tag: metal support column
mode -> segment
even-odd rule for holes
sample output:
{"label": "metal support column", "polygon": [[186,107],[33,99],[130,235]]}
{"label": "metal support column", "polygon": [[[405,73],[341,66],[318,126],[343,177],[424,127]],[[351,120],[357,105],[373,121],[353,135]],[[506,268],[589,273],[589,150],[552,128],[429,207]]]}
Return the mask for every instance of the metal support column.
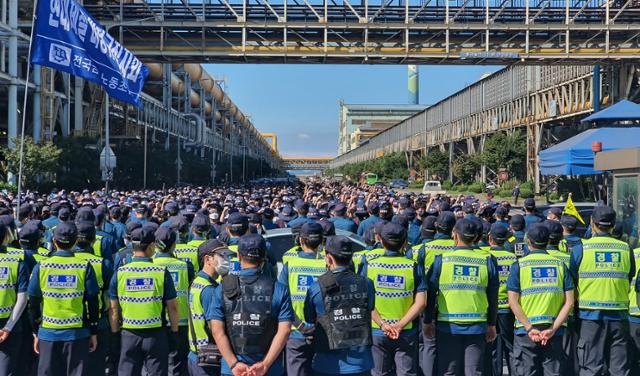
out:
{"label": "metal support column", "polygon": [[[8,114],[8,147],[13,150],[16,146],[14,142],[18,135],[17,125],[18,123],[18,117],[17,80],[18,58],[18,42],[17,38],[18,26],[18,0],[9,0],[9,26],[11,29],[11,33],[9,36],[9,47],[8,66],[10,81],[8,91],[8,102],[7,104],[9,109]],[[13,180],[10,175],[10,180]]]}
{"label": "metal support column", "polygon": [[82,78],[75,76],[74,79],[74,135],[79,136],[83,134],[83,92],[84,82]]}

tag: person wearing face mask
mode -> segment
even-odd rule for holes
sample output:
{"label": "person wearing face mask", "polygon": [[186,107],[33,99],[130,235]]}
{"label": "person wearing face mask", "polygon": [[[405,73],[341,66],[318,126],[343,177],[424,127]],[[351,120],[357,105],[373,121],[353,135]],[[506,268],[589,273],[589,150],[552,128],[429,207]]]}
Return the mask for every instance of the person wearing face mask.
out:
{"label": "person wearing face mask", "polygon": [[165,266],[171,275],[177,295],[176,299],[178,307],[178,312],[179,320],[178,341],[176,350],[169,353],[169,365],[172,375],[177,376],[187,375],[188,335],[188,314],[189,310],[187,297],[190,283],[193,279],[195,275],[193,266],[190,261],[185,261],[177,259],[174,255],[176,234],[170,227],[158,228],[155,234],[155,254],[153,260],[154,264]]}
{"label": "person wearing face mask", "polygon": [[188,357],[189,372],[191,376],[220,376],[220,366],[221,356],[213,339],[210,326],[204,316],[212,302],[215,289],[218,285],[217,279],[228,274],[229,270],[229,259],[233,253],[223,243],[216,239],[212,239],[205,242],[198,247],[198,256],[201,269],[197,274],[191,285],[189,292],[189,307],[190,311],[189,332],[189,343],[190,351]]}

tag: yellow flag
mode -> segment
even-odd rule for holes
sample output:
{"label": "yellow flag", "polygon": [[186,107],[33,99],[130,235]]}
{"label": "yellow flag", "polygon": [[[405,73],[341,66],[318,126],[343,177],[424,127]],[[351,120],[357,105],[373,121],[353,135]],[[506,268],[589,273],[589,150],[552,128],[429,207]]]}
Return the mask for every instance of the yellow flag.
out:
{"label": "yellow flag", "polygon": [[583,220],[575,206],[572,200],[572,197],[570,193],[569,196],[565,205],[565,207],[563,211],[563,214],[567,214],[571,215],[575,217],[583,224],[585,224],[584,220]]}

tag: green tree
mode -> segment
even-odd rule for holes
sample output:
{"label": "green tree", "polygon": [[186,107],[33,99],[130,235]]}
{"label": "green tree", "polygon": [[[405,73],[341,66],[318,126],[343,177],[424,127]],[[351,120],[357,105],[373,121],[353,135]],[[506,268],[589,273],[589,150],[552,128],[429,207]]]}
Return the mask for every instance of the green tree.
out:
{"label": "green tree", "polygon": [[449,157],[448,153],[437,148],[428,152],[427,156],[424,159],[424,167],[428,170],[431,175],[436,175],[440,180],[444,179],[448,175],[449,169]]}
{"label": "green tree", "polygon": [[[32,189],[37,189],[40,183],[52,181],[54,177],[62,150],[50,142],[46,142],[38,144],[34,143],[32,138],[27,136],[24,140],[23,173],[23,177],[22,182],[25,188]],[[20,152],[20,138],[15,138],[13,142],[17,149],[11,149],[4,147],[0,148],[0,151],[8,164],[5,173],[5,177],[10,172],[17,176],[19,174]]]}
{"label": "green tree", "polygon": [[456,156],[452,168],[454,176],[463,183],[467,184],[474,182],[477,174],[481,165],[481,159],[479,155],[475,154],[472,155],[464,153]]}
{"label": "green tree", "polygon": [[510,175],[520,179],[524,179],[526,174],[526,142],[524,134],[518,130],[510,133],[504,132],[498,132],[489,137],[486,141],[481,155],[482,161],[489,168],[496,172],[501,168],[506,168]]}

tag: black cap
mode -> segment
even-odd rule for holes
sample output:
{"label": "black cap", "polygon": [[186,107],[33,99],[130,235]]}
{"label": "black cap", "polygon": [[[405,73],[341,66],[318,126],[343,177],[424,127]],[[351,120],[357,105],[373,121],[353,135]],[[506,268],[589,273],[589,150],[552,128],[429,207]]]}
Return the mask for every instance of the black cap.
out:
{"label": "black cap", "polygon": [[420,229],[422,238],[423,237],[427,237],[433,235],[436,231],[436,227],[435,223],[436,221],[436,217],[432,216],[428,216],[428,217],[424,219],[422,223]]}
{"label": "black cap", "polygon": [[327,220],[322,220],[318,222],[322,227],[323,229],[323,235],[325,238],[336,235],[335,227],[334,223]]}
{"label": "black cap", "polygon": [[623,237],[624,233],[623,223],[619,221],[617,221],[614,226],[611,232],[611,236],[616,239],[620,239],[619,240]]}
{"label": "black cap", "polygon": [[347,209],[347,208],[343,203],[339,203],[333,208],[333,212],[337,215],[343,215],[346,213]]}
{"label": "black cap", "polygon": [[210,229],[210,224],[208,218],[202,215],[196,215],[193,220],[192,225],[192,226],[196,231],[201,233],[204,232],[208,232]]}
{"label": "black cap", "polygon": [[561,240],[563,237],[563,230],[562,226],[559,221],[551,220],[545,220],[547,221],[543,222],[544,226],[548,229],[549,233],[549,239],[552,240]]}
{"label": "black cap", "polygon": [[509,222],[510,225],[514,230],[519,231],[523,230],[525,227],[525,223],[524,216],[520,215],[521,214],[517,214],[512,216]]}
{"label": "black cap", "polygon": [[62,221],[67,221],[70,217],[71,213],[68,207],[61,207],[59,210],[58,214],[58,218]]}
{"label": "black cap", "polygon": [[88,240],[91,239],[95,239],[96,234],[96,230],[95,226],[93,222],[83,221],[76,223],[77,230],[78,234],[78,239]]}
{"label": "black cap", "polygon": [[345,236],[337,235],[339,236],[333,236],[328,238],[326,243],[325,250],[328,253],[336,256],[345,258],[353,256],[353,248],[351,240]]}
{"label": "black cap", "polygon": [[506,207],[502,206],[499,206],[495,211],[495,215],[502,218],[506,217],[508,215],[509,211]]}
{"label": "black cap", "polygon": [[527,232],[527,238],[536,246],[542,248],[548,244],[550,235],[549,229],[545,225],[541,223],[535,223]]}
{"label": "black cap", "polygon": [[455,225],[453,231],[466,242],[470,242],[474,240],[477,236],[477,227],[475,223],[471,219],[461,218]]}
{"label": "black cap", "polygon": [[55,229],[53,235],[54,240],[58,243],[70,246],[76,243],[78,232],[76,226],[72,223],[68,222],[63,222],[58,224]]}
{"label": "black cap", "polygon": [[139,228],[135,229],[131,234],[131,241],[135,244],[139,244],[145,246],[152,244],[155,240],[155,233],[156,229],[152,226],[143,225]]}
{"label": "black cap", "polygon": [[303,224],[300,230],[300,237],[307,239],[314,240],[318,240],[322,239],[323,232],[323,228],[319,223],[315,222],[308,222]]}
{"label": "black cap", "polygon": [[211,239],[202,243],[198,248],[198,257],[199,263],[202,268],[204,256],[215,254],[219,254],[224,257],[226,256],[230,257],[236,254],[227,248],[226,244],[217,239]]}
{"label": "black cap", "polygon": [[382,238],[384,240],[395,244],[402,243],[406,240],[407,235],[407,231],[403,226],[396,223],[386,223],[382,228],[380,235]]}
{"label": "black cap", "polygon": [[536,205],[535,200],[532,198],[526,198],[524,201],[524,207],[527,209],[535,209]]}
{"label": "black cap", "polygon": [[436,220],[436,228],[445,233],[450,232],[455,227],[456,221],[455,214],[449,211],[444,211],[439,214]]}
{"label": "black cap", "polygon": [[142,227],[142,223],[140,222],[135,221],[131,221],[126,224],[125,234],[130,236],[133,231],[134,230],[138,228]]}
{"label": "black cap", "polygon": [[509,238],[510,234],[510,233],[507,227],[503,225],[499,224],[493,224],[490,229],[490,234],[493,239],[497,242],[500,243],[504,242]]}
{"label": "black cap", "polygon": [[158,247],[163,250],[166,250],[172,246],[176,241],[177,236],[174,230],[169,227],[161,227],[156,230],[155,234],[155,242]]}
{"label": "black cap", "polygon": [[177,203],[173,202],[170,202],[165,205],[165,209],[171,215],[176,215],[179,211],[179,207]]}
{"label": "black cap", "polygon": [[274,218],[275,214],[274,210],[270,208],[265,208],[263,211],[263,215],[265,219],[269,219],[270,220]]}
{"label": "black cap", "polygon": [[265,258],[266,254],[266,242],[263,237],[257,234],[249,234],[243,236],[239,238],[238,243],[238,253],[245,257],[249,257],[255,259],[261,259]]}
{"label": "black cap", "polygon": [[392,218],[392,223],[397,224],[403,227],[404,228],[408,228],[410,221],[410,219],[404,214],[399,214]]}
{"label": "black cap", "polygon": [[554,215],[557,217],[561,217],[563,212],[562,208],[558,207],[553,207],[549,209],[549,213]]}
{"label": "black cap", "polygon": [[245,228],[247,227],[249,222],[248,217],[240,213],[237,212],[235,213],[230,214],[227,220],[228,225],[235,229],[236,228],[240,229]]}
{"label": "black cap", "polygon": [[562,226],[566,228],[567,230],[571,232],[575,230],[577,228],[578,222],[577,218],[573,216],[568,214],[564,214],[562,217],[560,222]]}
{"label": "black cap", "polygon": [[597,226],[607,228],[613,228],[615,224],[616,220],[616,215],[615,211],[611,208],[607,206],[595,206],[593,210],[592,216],[592,220]]}
{"label": "black cap", "polygon": [[[37,225],[32,223],[28,223],[22,227],[19,233],[19,239],[22,241],[32,242],[36,242],[40,239],[41,233]],[[0,239],[4,239],[7,231],[7,227],[0,223]]]}
{"label": "black cap", "polygon": [[119,217],[122,215],[122,211],[120,207],[118,206],[114,206],[112,207],[111,207],[109,212],[112,217]]}
{"label": "black cap", "polygon": [[95,223],[96,219],[95,213],[94,212],[91,208],[87,207],[81,207],[76,214],[75,221],[76,223],[85,222],[91,222]]}

